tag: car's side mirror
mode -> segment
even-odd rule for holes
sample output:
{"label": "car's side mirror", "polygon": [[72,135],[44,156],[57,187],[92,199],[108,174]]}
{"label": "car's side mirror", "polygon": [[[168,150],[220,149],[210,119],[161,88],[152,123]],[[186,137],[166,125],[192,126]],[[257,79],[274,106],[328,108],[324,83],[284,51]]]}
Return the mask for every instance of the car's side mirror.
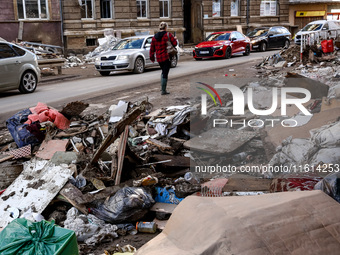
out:
{"label": "car's side mirror", "polygon": [[144,47],[146,48],[150,48],[151,46],[151,44],[150,43],[146,43]]}
{"label": "car's side mirror", "polygon": [[238,40],[234,37],[230,39],[232,40],[230,41],[234,41]]}

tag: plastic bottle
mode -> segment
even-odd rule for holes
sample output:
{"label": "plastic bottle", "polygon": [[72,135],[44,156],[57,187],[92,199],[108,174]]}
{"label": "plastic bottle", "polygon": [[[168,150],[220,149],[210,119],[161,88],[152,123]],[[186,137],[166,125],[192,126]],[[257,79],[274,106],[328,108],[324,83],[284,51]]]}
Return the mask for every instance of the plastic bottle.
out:
{"label": "plastic bottle", "polygon": [[133,138],[138,136],[138,132],[135,130],[137,129],[135,129],[131,126],[129,126],[129,136]]}
{"label": "plastic bottle", "polygon": [[148,233],[155,233],[157,229],[157,224],[154,222],[137,222],[136,224],[136,228],[139,232]]}
{"label": "plastic bottle", "polygon": [[235,162],[240,162],[246,159],[248,154],[246,152],[242,152],[237,154],[236,154],[232,157],[232,161]]}
{"label": "plastic bottle", "polygon": [[184,175],[184,179],[188,182],[192,184],[197,184],[199,183],[199,179],[191,172],[188,172]]}

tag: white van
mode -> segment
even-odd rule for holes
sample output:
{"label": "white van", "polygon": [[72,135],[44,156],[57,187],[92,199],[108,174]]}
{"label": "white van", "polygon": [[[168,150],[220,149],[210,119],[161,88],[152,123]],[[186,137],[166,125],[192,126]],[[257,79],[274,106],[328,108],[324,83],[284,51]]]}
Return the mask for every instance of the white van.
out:
{"label": "white van", "polygon": [[[298,44],[298,46],[301,42],[301,34],[305,32],[318,31],[325,31],[335,29],[339,29],[338,36],[340,35],[340,21],[334,20],[328,20],[330,21],[324,20],[318,20],[309,23],[297,33],[296,34],[294,40],[295,44]],[[336,33],[332,32],[329,36],[330,37],[334,37]]]}

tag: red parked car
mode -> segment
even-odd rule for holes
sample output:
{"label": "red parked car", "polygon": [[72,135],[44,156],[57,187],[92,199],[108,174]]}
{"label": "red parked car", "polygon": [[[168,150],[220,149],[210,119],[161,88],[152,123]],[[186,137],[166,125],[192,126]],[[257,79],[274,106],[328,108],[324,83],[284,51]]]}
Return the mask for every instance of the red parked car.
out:
{"label": "red parked car", "polygon": [[193,56],[196,60],[200,60],[203,58],[224,58],[228,59],[235,54],[242,54],[246,56],[250,54],[251,48],[251,43],[249,38],[243,34],[237,31],[225,31],[223,32],[216,32],[209,35],[203,42],[196,45],[193,52]]}

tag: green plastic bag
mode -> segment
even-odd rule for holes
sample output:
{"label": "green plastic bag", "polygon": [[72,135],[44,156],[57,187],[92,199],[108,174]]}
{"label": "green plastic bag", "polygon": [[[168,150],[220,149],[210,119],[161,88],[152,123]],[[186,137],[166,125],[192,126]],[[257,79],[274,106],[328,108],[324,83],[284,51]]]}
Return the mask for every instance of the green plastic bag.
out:
{"label": "green plastic bag", "polygon": [[77,255],[79,254],[77,242],[75,233],[73,231],[56,226],[53,221],[51,222],[44,221],[38,222],[32,222],[23,218],[19,218],[11,222],[4,230],[0,232],[0,254],[3,255]]}

